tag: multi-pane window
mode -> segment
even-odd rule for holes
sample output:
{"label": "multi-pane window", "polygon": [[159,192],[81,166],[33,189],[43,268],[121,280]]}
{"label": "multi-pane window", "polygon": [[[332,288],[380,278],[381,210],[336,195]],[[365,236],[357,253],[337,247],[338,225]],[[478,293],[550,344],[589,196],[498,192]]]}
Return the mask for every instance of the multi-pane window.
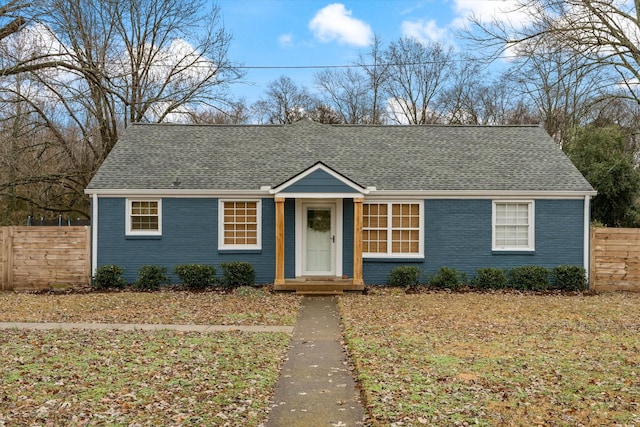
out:
{"label": "multi-pane window", "polygon": [[393,202],[363,204],[363,253],[369,256],[420,256],[422,252],[421,238],[422,234],[421,223],[422,203],[416,202],[397,203]]}
{"label": "multi-pane window", "polygon": [[493,248],[497,250],[505,249],[508,250],[531,250],[534,248],[533,235],[533,202],[494,202]]}
{"label": "multi-pane window", "polygon": [[388,204],[369,203],[363,205],[363,253],[387,253],[388,249]]}
{"label": "multi-pane window", "polygon": [[248,248],[256,248],[260,246],[259,215],[259,201],[222,201],[221,206],[222,216],[221,247]]}
{"label": "multi-pane window", "polygon": [[161,204],[160,200],[128,200],[127,230],[127,234],[154,235],[161,234]]}

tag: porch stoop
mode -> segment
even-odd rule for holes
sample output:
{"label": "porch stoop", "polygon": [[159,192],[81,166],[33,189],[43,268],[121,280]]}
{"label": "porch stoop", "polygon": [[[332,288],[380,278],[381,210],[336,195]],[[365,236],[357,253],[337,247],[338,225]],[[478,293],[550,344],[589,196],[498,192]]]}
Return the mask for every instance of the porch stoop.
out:
{"label": "porch stoop", "polygon": [[274,290],[279,291],[294,291],[298,294],[309,295],[342,295],[345,291],[352,292],[362,292],[364,289],[364,285],[355,285],[352,279],[347,279],[328,277],[300,277],[293,279],[285,279],[285,284],[274,285]]}

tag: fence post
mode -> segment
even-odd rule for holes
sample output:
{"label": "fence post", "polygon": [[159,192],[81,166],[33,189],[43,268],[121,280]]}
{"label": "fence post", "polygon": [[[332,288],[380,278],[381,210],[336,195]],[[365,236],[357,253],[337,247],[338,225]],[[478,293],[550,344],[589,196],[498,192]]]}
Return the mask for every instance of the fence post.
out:
{"label": "fence post", "polygon": [[2,263],[2,271],[1,286],[1,290],[9,290],[13,289],[13,227],[7,226],[1,227],[2,231],[2,240],[3,246],[0,250],[2,257],[1,259]]}
{"label": "fence post", "polygon": [[596,232],[596,227],[590,227],[590,235],[589,244],[590,246],[589,251],[590,253],[588,279],[588,285],[590,290],[594,290],[597,285],[595,278],[596,269],[595,266],[595,254]]}
{"label": "fence post", "polygon": [[85,240],[86,244],[85,251],[86,260],[85,265],[85,275],[88,286],[92,284],[92,280],[91,276],[92,270],[92,255],[91,226],[85,226]]}

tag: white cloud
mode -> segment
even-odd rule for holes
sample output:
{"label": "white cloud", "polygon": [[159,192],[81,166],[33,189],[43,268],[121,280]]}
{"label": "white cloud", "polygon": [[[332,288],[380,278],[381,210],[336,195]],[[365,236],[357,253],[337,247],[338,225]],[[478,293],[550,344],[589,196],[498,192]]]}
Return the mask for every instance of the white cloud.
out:
{"label": "white cloud", "polygon": [[434,41],[443,41],[447,36],[449,30],[438,26],[435,20],[425,21],[421,19],[413,21],[405,21],[401,24],[402,36],[412,38],[423,43]]}
{"label": "white cloud", "polygon": [[526,9],[521,7],[518,0],[487,1],[467,0],[454,0],[454,11],[458,17],[452,23],[453,26],[460,26],[467,21],[467,18],[472,15],[482,22],[488,22],[494,19],[501,21],[507,21],[516,26],[525,24],[529,19]]}
{"label": "white cloud", "polygon": [[452,20],[441,27],[434,19],[424,18],[411,18],[402,22],[401,27],[403,36],[415,39],[421,42],[442,42],[450,44],[454,43],[454,35],[456,31],[467,26],[471,16],[480,21],[487,23],[496,20],[500,22],[506,22],[517,27],[526,24],[530,18],[530,10],[518,6],[519,0],[504,0],[496,1],[474,0],[454,0],[450,3],[442,0],[443,4],[450,5],[453,15]]}
{"label": "white cloud", "polygon": [[340,43],[353,45],[363,47],[369,45],[373,37],[373,32],[370,26],[366,23],[352,17],[352,11],[346,9],[344,5],[339,3],[335,3],[327,6],[320,10],[310,22],[309,27],[316,38],[323,42],[328,42],[336,40]]}
{"label": "white cloud", "polygon": [[281,46],[285,47],[289,47],[293,45],[293,38],[292,34],[288,33],[287,34],[283,34],[279,36],[278,41]]}

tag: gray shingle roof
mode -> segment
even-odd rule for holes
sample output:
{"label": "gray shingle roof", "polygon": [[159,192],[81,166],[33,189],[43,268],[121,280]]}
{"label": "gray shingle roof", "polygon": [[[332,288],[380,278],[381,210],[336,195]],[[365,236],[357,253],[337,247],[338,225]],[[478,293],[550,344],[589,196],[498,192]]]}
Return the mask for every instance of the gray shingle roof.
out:
{"label": "gray shingle roof", "polygon": [[554,191],[591,192],[592,188],[543,129],[537,126],[447,126],[439,125],[417,126],[327,125],[304,120],[290,125],[215,125],[133,124],[123,132],[120,139],[89,185],[88,190],[113,189],[170,189],[177,179],[182,189],[241,190],[257,190],[262,186],[276,186],[319,161],[361,185],[374,186],[379,190],[403,190]]}

